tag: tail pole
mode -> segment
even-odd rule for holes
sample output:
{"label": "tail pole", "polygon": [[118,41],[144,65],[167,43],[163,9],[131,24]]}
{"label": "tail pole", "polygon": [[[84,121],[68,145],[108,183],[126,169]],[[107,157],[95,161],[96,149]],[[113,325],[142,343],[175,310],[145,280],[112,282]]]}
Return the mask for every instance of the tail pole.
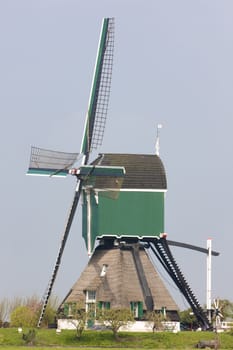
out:
{"label": "tail pole", "polygon": [[162,264],[165,269],[173,280],[188,302],[201,326],[203,330],[211,329],[211,325],[205,313],[197,299],[186,280],[182,273],[173,256],[168,245],[166,238],[163,237],[158,240],[158,239],[148,242],[150,247],[152,251],[156,256]]}

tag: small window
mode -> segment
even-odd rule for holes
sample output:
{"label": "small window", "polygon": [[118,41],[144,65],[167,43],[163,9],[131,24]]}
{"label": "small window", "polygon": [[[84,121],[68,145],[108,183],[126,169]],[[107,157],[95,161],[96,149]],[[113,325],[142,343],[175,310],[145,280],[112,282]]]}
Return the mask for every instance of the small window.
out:
{"label": "small window", "polygon": [[133,314],[134,318],[141,318],[143,315],[143,303],[141,302],[130,302],[130,308]]}
{"label": "small window", "polygon": [[90,312],[94,314],[92,315],[95,315],[96,305],[96,291],[91,290],[87,290],[86,293],[86,312]]}
{"label": "small window", "polygon": [[71,317],[75,315],[76,305],[76,303],[65,303],[64,306],[64,315],[67,317]]}
{"label": "small window", "polygon": [[87,291],[86,292],[86,302],[96,302],[96,291],[89,290]]}
{"label": "small window", "polygon": [[104,277],[106,274],[108,266],[107,264],[103,264],[102,269],[100,275],[100,277]]}
{"label": "small window", "polygon": [[98,304],[100,310],[106,310],[110,309],[110,302],[102,301],[101,300]]}
{"label": "small window", "polygon": [[69,303],[68,316],[69,317],[71,317],[75,315],[76,307],[76,303]]}

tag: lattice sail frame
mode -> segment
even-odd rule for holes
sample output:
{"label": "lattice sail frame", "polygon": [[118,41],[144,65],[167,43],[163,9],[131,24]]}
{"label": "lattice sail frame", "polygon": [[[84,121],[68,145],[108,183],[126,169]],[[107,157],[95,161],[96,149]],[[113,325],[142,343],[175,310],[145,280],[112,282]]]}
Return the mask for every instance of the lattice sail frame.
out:
{"label": "lattice sail frame", "polygon": [[95,73],[93,77],[92,85],[88,108],[82,144],[80,153],[89,154],[94,149],[101,146],[103,138],[107,115],[111,84],[113,63],[114,45],[114,18],[105,18],[102,25],[102,35],[99,42],[98,55],[96,59],[95,69]]}
{"label": "lattice sail frame", "polygon": [[104,132],[106,123],[106,119],[108,110],[108,105],[110,93],[111,84],[112,76],[113,60],[114,48],[114,22],[112,18],[109,23],[107,43],[103,60],[103,64],[101,77],[100,81],[98,101],[96,107],[96,113],[94,126],[92,138],[92,142],[90,151],[97,148],[97,147],[101,146],[103,139]]}
{"label": "lattice sail frame", "polygon": [[77,160],[79,153],[72,153],[55,151],[32,146],[31,151],[29,167],[27,174],[30,175],[53,176],[65,176],[68,174],[69,170]]}

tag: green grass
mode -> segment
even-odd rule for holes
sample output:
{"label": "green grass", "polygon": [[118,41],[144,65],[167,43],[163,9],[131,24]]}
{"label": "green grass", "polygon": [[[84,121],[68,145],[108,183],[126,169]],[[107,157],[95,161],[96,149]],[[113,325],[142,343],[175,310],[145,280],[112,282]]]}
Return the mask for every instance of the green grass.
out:
{"label": "green grass", "polygon": [[[215,338],[215,334],[211,332],[182,332],[175,334],[166,332],[156,333],[135,333],[123,332],[119,333],[119,341],[116,342],[111,331],[85,331],[80,340],[77,339],[75,331],[63,331],[57,335],[54,329],[40,329],[36,331],[36,346],[37,350],[44,350],[53,347],[53,350],[61,349],[62,347],[68,350],[75,347],[90,350],[99,348],[107,350],[108,349],[114,349],[114,350],[126,348],[135,350],[140,349],[180,349],[184,350],[189,349],[193,349],[195,345],[201,340],[209,340]],[[7,329],[0,329],[0,350],[14,350],[18,347],[22,350],[28,349],[22,337],[15,328],[9,328]],[[233,335],[226,333],[218,335],[222,349],[233,349]],[[28,329],[23,332],[27,333]]]}

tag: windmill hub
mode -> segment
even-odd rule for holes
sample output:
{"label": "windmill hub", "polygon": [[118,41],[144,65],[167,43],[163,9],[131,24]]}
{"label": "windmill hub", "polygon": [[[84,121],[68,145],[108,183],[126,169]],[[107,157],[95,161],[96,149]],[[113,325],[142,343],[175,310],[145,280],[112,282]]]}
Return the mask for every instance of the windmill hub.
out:
{"label": "windmill hub", "polygon": [[69,170],[69,174],[72,175],[77,175],[78,169],[74,168],[72,168]]}

